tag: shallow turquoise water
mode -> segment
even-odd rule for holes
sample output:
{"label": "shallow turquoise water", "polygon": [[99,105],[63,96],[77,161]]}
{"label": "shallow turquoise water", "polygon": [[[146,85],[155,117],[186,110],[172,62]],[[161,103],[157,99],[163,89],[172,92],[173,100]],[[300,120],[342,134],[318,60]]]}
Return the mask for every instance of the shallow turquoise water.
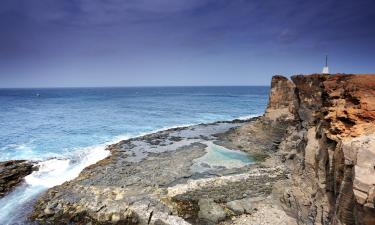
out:
{"label": "shallow turquoise water", "polygon": [[222,146],[217,145],[211,142],[206,142],[207,145],[206,150],[207,153],[203,156],[199,158],[194,160],[194,164],[191,169],[195,172],[205,171],[221,167],[232,168],[238,168],[254,163],[254,159],[249,155],[247,153],[236,150],[228,149]]}
{"label": "shallow turquoise water", "polygon": [[252,163],[253,161],[253,160],[250,156],[243,152],[231,150],[225,148],[221,146],[216,145],[212,145],[212,146],[214,157],[220,159],[229,161],[228,160],[238,161],[244,163]]}

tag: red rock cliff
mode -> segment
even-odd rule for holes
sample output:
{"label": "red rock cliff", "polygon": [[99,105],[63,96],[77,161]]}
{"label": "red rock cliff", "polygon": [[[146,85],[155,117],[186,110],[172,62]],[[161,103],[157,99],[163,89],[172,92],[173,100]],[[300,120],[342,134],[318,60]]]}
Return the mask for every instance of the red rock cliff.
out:
{"label": "red rock cliff", "polygon": [[375,212],[374,208],[375,194],[375,75],[323,75],[316,74],[292,76],[292,81],[280,76],[275,76],[272,81],[269,104],[264,118],[275,121],[287,118],[293,124],[287,129],[285,137],[279,146],[279,152],[284,153],[284,161],[292,173],[292,186],[286,188],[282,201],[285,203],[286,209],[296,216],[301,224],[375,224]]}

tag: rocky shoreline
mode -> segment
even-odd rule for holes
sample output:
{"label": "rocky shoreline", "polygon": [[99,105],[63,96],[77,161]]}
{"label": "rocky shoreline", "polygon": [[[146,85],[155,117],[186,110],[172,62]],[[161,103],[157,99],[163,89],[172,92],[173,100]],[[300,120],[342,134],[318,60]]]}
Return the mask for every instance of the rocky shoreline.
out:
{"label": "rocky shoreline", "polygon": [[24,160],[9,160],[11,161],[0,162],[0,198],[4,196],[11,191],[24,180],[22,179],[37,169],[34,163]]}
{"label": "rocky shoreline", "polygon": [[174,128],[122,141],[107,147],[111,154],[106,158],[84,169],[77,178],[50,189],[38,199],[30,216],[30,222],[38,224],[179,224],[218,224],[222,225],[283,224],[287,225],[302,224],[353,224],[375,225],[375,75],[324,75],[314,74],[293,76],[291,80],[281,76],[273,76],[268,106],[263,116],[244,121],[240,120],[228,121]]}
{"label": "rocky shoreline", "polygon": [[[109,157],[85,169],[78,178],[51,189],[39,199],[35,206],[31,219],[41,224],[67,224],[71,223],[118,224],[213,224],[244,214],[251,214],[257,210],[250,202],[266,198],[271,194],[274,184],[287,178],[285,170],[279,165],[271,167],[265,166],[253,159],[252,163],[242,164],[238,166],[229,163],[236,159],[238,152],[229,149],[219,153],[221,166],[216,165],[209,159],[204,158],[210,145],[224,146],[229,145],[226,136],[245,124],[252,124],[257,122],[260,118],[255,118],[249,121],[218,122],[210,124],[201,124],[188,127],[175,128],[123,141],[107,147],[112,152]],[[262,144],[267,145],[267,141]]]}

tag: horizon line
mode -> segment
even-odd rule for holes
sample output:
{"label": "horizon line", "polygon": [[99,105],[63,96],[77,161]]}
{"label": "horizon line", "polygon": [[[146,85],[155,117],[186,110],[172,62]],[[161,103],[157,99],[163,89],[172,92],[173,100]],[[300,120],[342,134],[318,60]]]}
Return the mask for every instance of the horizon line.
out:
{"label": "horizon line", "polygon": [[39,87],[35,86],[36,87],[0,87],[0,89],[59,89],[78,88],[163,88],[184,87],[270,87],[270,85],[143,85],[145,86],[140,85],[137,85],[133,86],[43,86]]}

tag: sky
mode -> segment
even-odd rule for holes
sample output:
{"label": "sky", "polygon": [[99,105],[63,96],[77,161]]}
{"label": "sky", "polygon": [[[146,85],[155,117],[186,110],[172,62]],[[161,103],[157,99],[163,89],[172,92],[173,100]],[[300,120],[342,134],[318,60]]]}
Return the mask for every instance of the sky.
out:
{"label": "sky", "polygon": [[62,0],[0,0],[0,87],[71,87],[102,86],[175,86],[230,85],[269,85],[272,75],[279,74],[287,76],[320,72],[324,64],[324,56],[328,54],[331,73],[375,73],[375,1],[371,0],[251,0]]}

